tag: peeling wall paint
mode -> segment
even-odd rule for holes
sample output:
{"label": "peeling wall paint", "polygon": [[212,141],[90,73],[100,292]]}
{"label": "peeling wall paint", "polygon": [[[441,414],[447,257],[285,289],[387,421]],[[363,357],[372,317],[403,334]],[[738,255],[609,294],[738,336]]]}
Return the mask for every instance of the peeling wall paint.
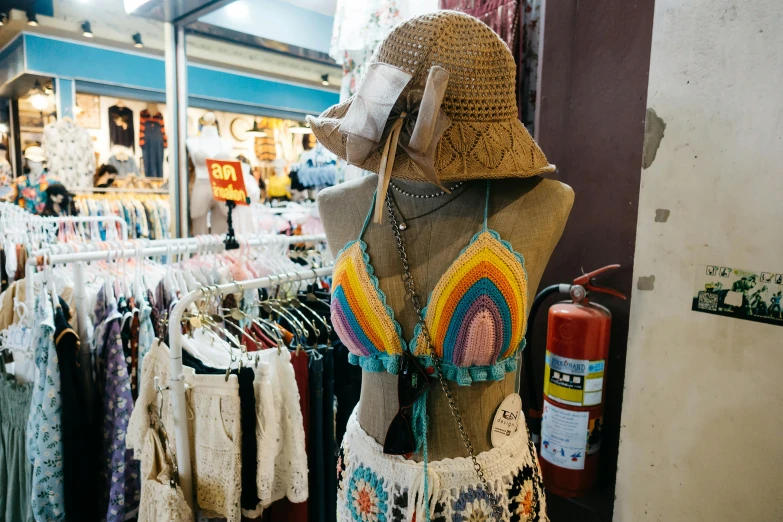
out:
{"label": "peeling wall paint", "polygon": [[643,160],[643,168],[646,169],[650,167],[655,159],[659,147],[664,136],[666,124],[662,118],[657,115],[656,111],[652,108],[648,108],[646,112]]}
{"label": "peeling wall paint", "polygon": [[640,276],[637,281],[637,287],[636,285],[637,290],[644,291],[650,291],[654,290],[655,280],[655,274],[650,276]]}
{"label": "peeling wall paint", "polygon": [[[640,194],[634,272],[637,287],[632,298],[614,522],[732,522],[742,520],[768,522],[783,520],[780,471],[783,467],[781,402],[783,398],[783,328],[690,311],[698,266],[718,262],[721,266],[760,267],[783,272],[783,243],[779,224],[783,221],[783,98],[780,91],[783,80],[783,4],[778,0],[691,0],[656,0],[647,104],[665,124],[665,137],[653,148],[661,133],[648,131]],[[660,209],[669,211],[677,222],[662,225]],[[651,274],[655,274],[654,291],[644,289]]]}
{"label": "peeling wall paint", "polygon": [[671,213],[669,209],[656,209],[655,222],[662,223],[664,223],[668,221],[670,214]]}

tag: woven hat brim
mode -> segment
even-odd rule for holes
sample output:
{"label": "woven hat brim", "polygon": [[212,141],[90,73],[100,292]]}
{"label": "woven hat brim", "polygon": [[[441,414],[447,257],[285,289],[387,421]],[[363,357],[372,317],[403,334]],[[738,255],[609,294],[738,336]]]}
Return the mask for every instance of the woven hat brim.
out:
{"label": "woven hat brim", "polygon": [[[435,165],[439,181],[457,181],[477,179],[511,178],[516,177],[523,178],[555,171],[556,167],[548,162],[543,152],[518,119],[508,121],[482,122],[456,121],[446,130],[437,147]],[[346,161],[346,136],[338,129],[354,98],[349,99],[328,109],[318,117],[308,117],[308,121],[315,136],[322,145],[342,159]],[[424,174],[403,149],[397,148],[392,176],[417,181],[426,181]],[[360,168],[377,173],[380,169],[381,152],[380,147],[369,155]]]}

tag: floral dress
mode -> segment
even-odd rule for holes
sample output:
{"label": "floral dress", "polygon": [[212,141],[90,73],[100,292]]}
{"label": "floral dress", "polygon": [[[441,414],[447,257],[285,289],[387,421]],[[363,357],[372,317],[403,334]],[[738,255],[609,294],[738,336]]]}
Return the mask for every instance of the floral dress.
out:
{"label": "floral dress", "polygon": [[32,504],[34,519],[39,522],[65,521],[63,475],[63,448],[61,428],[61,404],[59,363],[53,337],[54,325],[52,304],[44,290],[39,297],[36,307],[36,323],[33,339],[35,353],[36,375],[29,417],[27,423],[27,449],[28,457],[33,467]]}
{"label": "floral dress", "polygon": [[122,522],[138,510],[140,497],[140,476],[139,463],[133,459],[132,451],[126,448],[126,433],[133,406],[128,368],[123,351],[121,332],[121,315],[117,312],[116,303],[107,301],[104,291],[100,291],[95,311],[96,322],[100,324],[96,327],[94,338],[96,358],[96,388],[103,396],[102,410],[100,420],[102,428],[100,495],[100,512],[105,514],[101,519],[110,522]]}

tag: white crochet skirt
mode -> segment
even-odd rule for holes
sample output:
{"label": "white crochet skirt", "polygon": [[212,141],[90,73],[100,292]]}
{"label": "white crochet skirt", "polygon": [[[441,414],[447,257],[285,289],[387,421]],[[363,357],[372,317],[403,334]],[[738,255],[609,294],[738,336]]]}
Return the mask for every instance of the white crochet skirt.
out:
{"label": "white crochet skirt", "polygon": [[[360,428],[355,410],[349,421],[338,459],[337,475],[338,481],[337,513],[339,522],[412,522],[425,522],[423,497],[425,476],[423,463],[383,453],[382,446]],[[529,439],[524,423],[517,432],[502,445],[477,455],[493,494],[499,499],[504,522],[548,522],[544,492],[535,449]],[[427,472],[430,519],[434,522],[497,522],[489,496],[477,476],[470,459],[461,457],[429,462]]]}

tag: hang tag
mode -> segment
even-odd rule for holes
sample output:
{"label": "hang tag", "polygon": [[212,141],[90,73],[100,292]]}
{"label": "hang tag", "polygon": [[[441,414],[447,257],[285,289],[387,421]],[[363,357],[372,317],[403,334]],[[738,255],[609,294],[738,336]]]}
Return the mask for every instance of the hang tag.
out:
{"label": "hang tag", "polygon": [[8,327],[4,333],[2,341],[2,346],[12,351],[24,351],[32,349],[32,330],[16,324],[13,324]]}
{"label": "hang tag", "polygon": [[507,396],[498,408],[493,420],[491,432],[491,442],[494,447],[499,447],[509,438],[515,434],[519,427],[520,417],[522,414],[522,400],[519,394],[514,393]]}

